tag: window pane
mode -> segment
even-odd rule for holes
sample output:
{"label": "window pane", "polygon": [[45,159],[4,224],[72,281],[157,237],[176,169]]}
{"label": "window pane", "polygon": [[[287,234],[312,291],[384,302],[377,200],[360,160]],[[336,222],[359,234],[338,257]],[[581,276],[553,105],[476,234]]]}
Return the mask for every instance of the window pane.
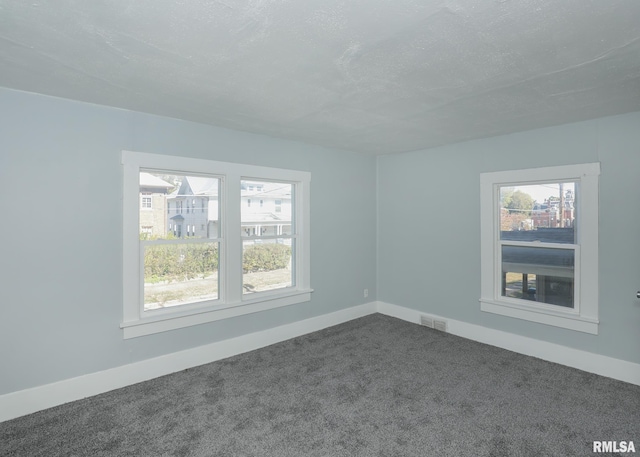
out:
{"label": "window pane", "polygon": [[500,228],[502,240],[525,241],[535,241],[555,243],[577,244],[576,231],[576,213],[575,206],[577,186],[575,182],[557,182],[531,185],[513,186],[500,186]]}
{"label": "window pane", "polygon": [[294,286],[293,271],[293,256],[294,240],[290,238],[283,239],[255,240],[247,240],[243,242],[243,294],[265,291]]}
{"label": "window pane", "polygon": [[218,178],[203,176],[177,175],[169,172],[165,173],[154,171],[140,172],[140,238],[147,240],[183,238],[188,237],[214,239],[219,237],[220,220],[218,199],[220,182]]}
{"label": "window pane", "polygon": [[574,308],[574,291],[575,251],[571,249],[559,249],[513,246],[502,246],[502,296],[536,301],[570,308]]}
{"label": "window pane", "polygon": [[252,181],[242,180],[241,185],[241,232],[243,237],[271,237],[293,235],[293,214],[292,207],[294,186],[290,183],[259,181]]}
{"label": "window pane", "polygon": [[144,246],[144,311],[172,306],[176,306],[201,301],[217,299],[219,286],[218,277],[218,269],[219,255],[218,243],[199,243],[159,244]]}

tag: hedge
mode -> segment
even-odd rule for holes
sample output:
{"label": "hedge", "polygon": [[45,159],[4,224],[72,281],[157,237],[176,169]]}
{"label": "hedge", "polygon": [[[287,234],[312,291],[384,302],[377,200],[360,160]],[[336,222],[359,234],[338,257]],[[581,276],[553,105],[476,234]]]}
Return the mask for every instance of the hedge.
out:
{"label": "hedge", "polygon": [[[144,258],[145,266],[144,270],[145,282],[151,283],[155,282],[181,280],[207,277],[218,270],[219,262],[218,246],[214,243],[198,243],[196,244],[167,244],[146,246]],[[268,271],[287,268],[291,258],[291,247],[280,244],[259,244],[246,247],[243,256],[243,273],[253,272]]]}
{"label": "hedge", "polygon": [[147,246],[144,257],[145,267],[145,282],[153,282],[190,279],[200,277],[204,278],[218,269],[219,258],[217,244],[197,243],[199,244],[167,244],[151,246]]}
{"label": "hedge", "polygon": [[282,244],[258,244],[244,248],[243,261],[243,272],[246,273],[250,272],[269,271],[286,268],[289,266],[292,251],[290,247]]}

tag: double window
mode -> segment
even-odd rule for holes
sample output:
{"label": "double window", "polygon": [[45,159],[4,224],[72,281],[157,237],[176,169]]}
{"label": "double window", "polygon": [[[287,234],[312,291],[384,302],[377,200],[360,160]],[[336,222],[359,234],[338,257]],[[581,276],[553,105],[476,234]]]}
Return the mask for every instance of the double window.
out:
{"label": "double window", "polygon": [[[127,151],[123,151],[122,160],[124,167],[124,305],[122,326],[125,339],[293,304],[310,300],[309,251],[309,196],[310,174],[305,172]],[[146,217],[143,227],[141,214],[148,209],[141,195],[140,176],[151,175],[160,182],[166,182],[166,193],[155,196],[162,203],[153,208],[153,218]],[[261,207],[242,205],[250,187],[254,196],[258,187],[262,201],[281,200],[281,208],[276,215],[275,206]],[[179,211],[183,204],[195,208],[197,198],[202,202],[201,211]],[[149,219],[153,221],[154,227],[147,226]],[[176,208],[175,213],[164,208]]]}
{"label": "double window", "polygon": [[597,334],[598,324],[598,187],[599,163],[488,173],[481,174],[481,255],[482,263],[481,294],[481,309],[484,311],[589,333]]}

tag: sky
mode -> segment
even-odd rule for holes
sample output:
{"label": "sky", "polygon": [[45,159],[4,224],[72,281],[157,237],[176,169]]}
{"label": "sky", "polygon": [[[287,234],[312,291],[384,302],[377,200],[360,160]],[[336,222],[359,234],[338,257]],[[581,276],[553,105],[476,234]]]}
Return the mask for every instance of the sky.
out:
{"label": "sky", "polygon": [[[514,191],[519,190],[530,195],[535,200],[539,203],[543,203],[551,195],[559,197],[559,183],[543,183],[545,184],[540,184],[521,186],[508,186],[513,187]],[[564,182],[564,192],[570,189],[575,192],[575,182]]]}

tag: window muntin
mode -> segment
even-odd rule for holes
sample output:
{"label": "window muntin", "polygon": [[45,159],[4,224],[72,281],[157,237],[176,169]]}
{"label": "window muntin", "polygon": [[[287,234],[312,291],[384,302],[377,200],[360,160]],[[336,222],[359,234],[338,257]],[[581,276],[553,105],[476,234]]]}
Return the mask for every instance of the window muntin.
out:
{"label": "window muntin", "polygon": [[[593,334],[598,334],[598,227],[599,223],[598,196],[599,163],[481,173],[481,310],[502,315]],[[515,202],[509,200],[516,192],[520,192]],[[531,198],[523,198],[526,193]]]}

